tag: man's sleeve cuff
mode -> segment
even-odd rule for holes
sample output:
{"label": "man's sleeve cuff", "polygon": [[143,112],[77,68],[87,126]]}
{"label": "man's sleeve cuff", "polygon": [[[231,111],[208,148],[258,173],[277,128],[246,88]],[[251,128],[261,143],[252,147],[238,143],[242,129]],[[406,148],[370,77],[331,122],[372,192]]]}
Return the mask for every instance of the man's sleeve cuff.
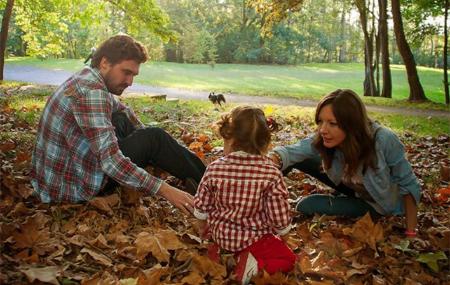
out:
{"label": "man's sleeve cuff", "polygon": [[152,187],[150,188],[149,195],[151,195],[152,196],[157,194],[158,193],[163,182],[161,179],[154,177],[153,179],[154,181]]}

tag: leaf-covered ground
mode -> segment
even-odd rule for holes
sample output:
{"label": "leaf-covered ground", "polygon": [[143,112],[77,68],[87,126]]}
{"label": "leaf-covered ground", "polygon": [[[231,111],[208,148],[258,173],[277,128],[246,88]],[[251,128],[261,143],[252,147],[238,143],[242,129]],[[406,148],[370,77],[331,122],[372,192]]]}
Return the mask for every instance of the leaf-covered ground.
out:
{"label": "leaf-covered ground", "polygon": [[[221,264],[214,263],[206,255],[208,242],[201,240],[195,230],[195,219],[184,215],[161,199],[141,196],[133,190],[122,188],[114,195],[97,198],[85,204],[43,204],[32,197],[29,174],[31,155],[38,119],[46,97],[19,91],[0,96],[0,238],[0,284],[44,283],[66,284],[234,284],[232,269],[235,262],[232,254],[223,254]],[[289,244],[298,256],[298,261],[293,271],[287,275],[279,274],[272,276],[262,274],[252,280],[256,284],[448,284],[450,280],[449,258],[450,254],[450,214],[449,161],[448,157],[449,139],[447,134],[435,136],[418,136],[412,132],[405,132],[399,135],[406,146],[408,157],[422,185],[423,195],[419,210],[419,232],[417,238],[404,239],[403,217],[385,217],[373,222],[368,216],[356,220],[322,216],[306,217],[295,214],[295,226],[289,235]],[[166,103],[149,101],[144,99],[128,99],[126,103],[131,104],[145,123],[162,127],[194,151],[208,163],[221,155],[221,142],[212,130],[211,125],[220,115],[210,104],[198,102]],[[313,131],[311,110],[265,107],[265,112],[273,116],[282,128],[274,137],[273,145],[290,143]],[[323,185],[299,172],[292,172],[286,179],[291,194],[292,206],[303,195],[332,191]],[[150,172],[181,188],[182,183],[159,169],[147,168]]]}

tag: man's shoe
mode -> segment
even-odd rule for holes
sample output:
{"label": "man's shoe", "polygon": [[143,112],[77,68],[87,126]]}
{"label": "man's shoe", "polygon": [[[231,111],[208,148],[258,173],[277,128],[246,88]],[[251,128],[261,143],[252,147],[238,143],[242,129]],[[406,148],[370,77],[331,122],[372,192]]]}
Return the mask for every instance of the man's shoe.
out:
{"label": "man's shoe", "polygon": [[258,265],[257,261],[254,257],[250,252],[247,251],[242,253],[238,256],[238,259],[237,264],[235,269],[236,279],[239,282],[243,285],[247,285],[254,275],[255,277],[258,273]]}
{"label": "man's shoe", "polygon": [[192,178],[189,177],[185,179],[185,192],[190,193],[188,194],[195,195],[197,193],[198,183]]}

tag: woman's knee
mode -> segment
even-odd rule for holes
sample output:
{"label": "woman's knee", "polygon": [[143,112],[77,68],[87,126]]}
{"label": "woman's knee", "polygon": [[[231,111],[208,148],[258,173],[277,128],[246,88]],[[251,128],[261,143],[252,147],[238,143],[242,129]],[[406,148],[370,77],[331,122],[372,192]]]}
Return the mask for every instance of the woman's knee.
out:
{"label": "woman's knee", "polygon": [[326,203],[330,196],[326,195],[320,195],[316,194],[318,195],[312,195],[304,197],[297,203],[296,208],[297,211],[302,213],[306,215],[313,215],[317,212],[320,211],[320,208],[323,208],[323,204]]}

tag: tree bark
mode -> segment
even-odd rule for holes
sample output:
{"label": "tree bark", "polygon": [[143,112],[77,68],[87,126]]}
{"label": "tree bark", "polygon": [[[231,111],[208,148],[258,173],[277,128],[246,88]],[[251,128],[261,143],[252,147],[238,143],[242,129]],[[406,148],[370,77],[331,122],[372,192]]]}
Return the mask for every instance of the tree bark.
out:
{"label": "tree bark", "polygon": [[341,63],[346,62],[346,46],[345,33],[345,29],[347,10],[348,8],[345,1],[343,1],[342,11],[340,25],[340,42],[339,57],[338,62]]}
{"label": "tree bark", "polygon": [[392,80],[390,68],[389,51],[389,40],[388,36],[387,15],[387,0],[379,0],[379,36],[381,56],[382,72],[383,88],[382,86],[381,97],[392,98]]}
{"label": "tree bark", "polygon": [[9,24],[12,11],[14,4],[14,0],[7,0],[6,6],[4,11],[3,14],[2,24],[0,34],[0,81],[2,81],[4,77],[4,64],[6,47],[6,43],[8,35]]}
{"label": "tree bark", "polygon": [[422,85],[421,85],[417,71],[415,60],[405,36],[400,8],[400,0],[391,0],[391,7],[392,11],[394,26],[394,31],[399,52],[402,57],[407,72],[407,76],[410,90],[409,101],[414,102],[427,101]]}
{"label": "tree bark", "polygon": [[377,96],[377,93],[375,84],[373,62],[373,31],[369,34],[367,26],[368,19],[367,18],[367,6],[364,0],[356,0],[355,3],[359,11],[360,17],[361,26],[363,31],[364,36],[365,54],[365,77],[363,85],[364,85],[364,96]]}
{"label": "tree bark", "polygon": [[449,1],[445,0],[444,25],[444,48],[443,59],[444,79],[445,100],[445,101],[448,106],[450,103],[449,92],[448,71],[448,19],[448,13]]}

